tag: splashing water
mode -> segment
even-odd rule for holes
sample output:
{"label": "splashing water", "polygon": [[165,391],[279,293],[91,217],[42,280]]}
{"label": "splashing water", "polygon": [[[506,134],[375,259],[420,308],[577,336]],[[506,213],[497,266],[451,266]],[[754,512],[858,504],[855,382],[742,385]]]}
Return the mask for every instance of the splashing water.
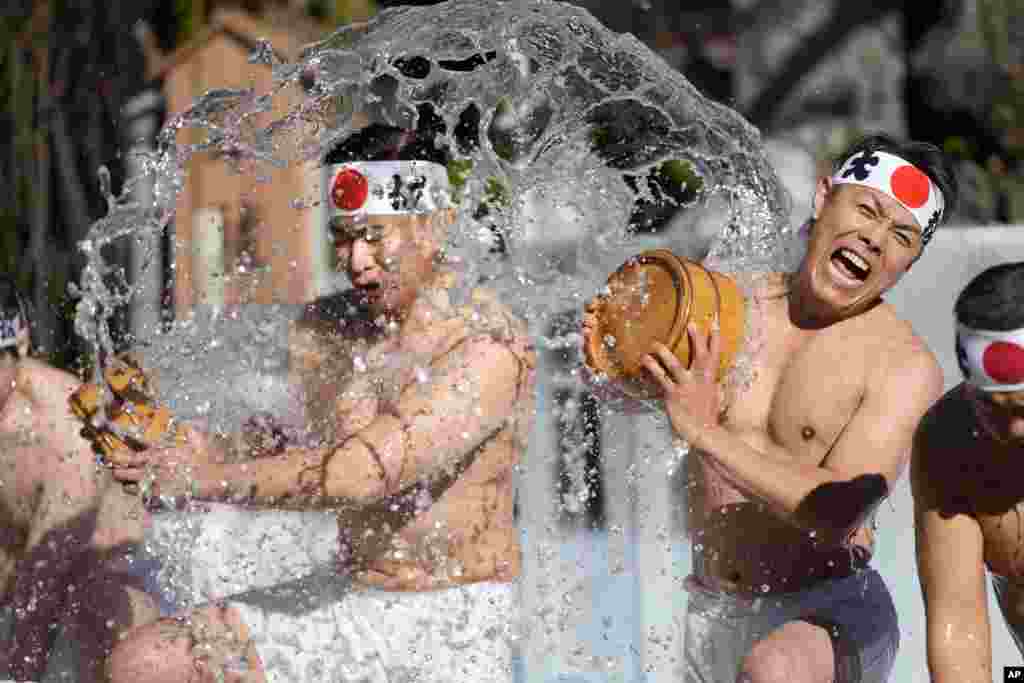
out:
{"label": "splashing water", "polygon": [[[582,8],[548,0],[453,0],[436,6],[388,8],[365,26],[343,28],[307,48],[295,63],[279,61],[268,43],[257,46],[249,60],[270,67],[275,78],[270,90],[228,89],[209,91],[163,126],[155,152],[139,155],[141,172],[127,181],[121,197],[110,194],[108,174],[101,174],[109,213],[92,226],[80,247],[87,260],[79,286],[75,330],[93,346],[97,381],[103,361],[115,352],[109,325],[112,314],[137,294],[125,273],[107,264],[103,248],[122,240],[139,240],[147,248],[147,267],[155,267],[155,246],[172,220],[189,161],[199,154],[215,153],[237,172],[263,178],[274,168],[317,161],[361,124],[357,111],[394,126],[414,127],[418,105],[429,104],[447,125],[439,143],[447,145],[466,169],[456,225],[449,238],[448,259],[460,270],[462,291],[484,279],[528,322],[542,348],[572,351],[579,346],[573,326],[551,327],[552,316],[576,311],[603,286],[608,273],[639,250],[664,247],[729,273],[792,269],[796,243],[788,228],[788,201],[761,150],[759,133],[735,112],[701,96],[686,79],[630,35],[612,34]],[[239,316],[201,307],[192,317],[133,341],[159,376],[160,397],[182,418],[203,418],[218,429],[230,430],[248,413],[292,404],[282,381],[283,325],[295,315],[295,307],[281,306]],[[173,569],[166,583],[184,594],[197,522],[194,516],[172,525],[156,545]],[[132,188],[141,183],[153,184],[152,205],[132,202]],[[478,122],[478,144],[469,144],[457,133],[466,122]],[[495,233],[508,250],[504,258],[493,255]],[[257,115],[273,115],[269,125],[253,125]],[[311,203],[298,197],[290,205],[298,211]],[[187,130],[193,143],[177,142]],[[566,372],[580,365],[574,356]]]}
{"label": "splashing water", "polygon": [[[151,242],[171,222],[188,161],[200,153],[216,152],[244,173],[317,159],[356,128],[353,111],[371,112],[387,124],[412,125],[417,105],[430,104],[448,126],[440,142],[472,165],[464,183],[459,222],[450,246],[468,281],[497,280],[507,298],[534,320],[577,307],[600,287],[608,273],[637,250],[657,246],[704,258],[713,267],[727,271],[786,270],[793,264],[792,237],[783,219],[788,202],[760,148],[759,133],[732,110],[702,97],[693,86],[632,36],[611,33],[580,7],[548,1],[453,0],[436,6],[389,8],[364,27],[346,27],[309,46],[295,64],[278,61],[269,45],[261,42],[249,59],[270,66],[276,78],[270,91],[212,89],[164,125],[156,153],[141,155],[141,173],[128,180],[121,199],[112,196],[104,182],[109,214],[94,224],[80,246],[87,260],[78,294],[76,329],[102,355],[113,352],[108,323],[111,313],[134,295],[130,284],[104,261],[102,248],[124,238]],[[699,187],[682,201],[669,196],[660,170],[666,162],[686,164],[693,176],[676,184]],[[658,232],[637,230],[634,212],[657,201],[667,204],[675,216]],[[500,232],[511,257],[498,261],[488,256],[493,242],[475,219],[483,204],[491,209],[486,219]],[[452,133],[470,110],[479,118],[479,145],[469,149]],[[268,125],[253,126],[251,120],[297,90],[306,95]],[[153,205],[141,206],[127,199],[134,184],[153,182]],[[177,133],[190,129],[205,134],[199,142],[176,144]],[[497,183],[508,202],[496,207],[487,191]],[[383,79],[395,90],[386,97],[376,94]]]}

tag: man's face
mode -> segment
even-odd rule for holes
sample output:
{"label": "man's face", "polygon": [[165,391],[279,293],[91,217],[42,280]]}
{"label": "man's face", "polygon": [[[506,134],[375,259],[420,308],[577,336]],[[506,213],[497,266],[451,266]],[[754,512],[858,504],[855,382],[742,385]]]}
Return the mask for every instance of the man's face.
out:
{"label": "man's face", "polygon": [[987,433],[998,441],[1015,445],[1024,445],[1024,391],[990,392],[983,391],[969,386],[969,397],[975,407],[978,420]]}
{"label": "man's face", "polygon": [[814,201],[815,219],[801,273],[822,313],[843,318],[854,315],[866,309],[897,282],[920,254],[923,246],[920,229],[911,213],[893,198],[872,188],[854,184],[834,185],[830,178],[823,178],[818,184]]}
{"label": "man's face", "polygon": [[431,214],[371,215],[357,219],[336,218],[331,227],[339,269],[347,274],[354,287],[361,292],[370,311],[375,316],[386,314],[398,314],[406,310],[416,298],[421,287],[431,278],[440,242],[436,223],[444,218],[437,213]]}

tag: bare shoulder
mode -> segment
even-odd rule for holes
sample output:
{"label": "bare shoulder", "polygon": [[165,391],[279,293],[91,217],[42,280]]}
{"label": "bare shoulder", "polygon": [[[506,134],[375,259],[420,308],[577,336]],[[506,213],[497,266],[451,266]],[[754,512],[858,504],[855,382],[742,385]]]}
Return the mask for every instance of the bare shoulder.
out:
{"label": "bare shoulder", "polygon": [[467,322],[467,326],[472,330],[485,331],[499,338],[508,340],[525,338],[528,334],[525,322],[513,313],[509,307],[500,300],[495,291],[481,287],[477,287],[471,291],[469,301],[459,311],[461,317]]}
{"label": "bare shoulder", "polygon": [[34,405],[54,411],[65,412],[70,411],[66,400],[82,383],[80,379],[71,373],[34,358],[26,358],[19,364],[19,384],[23,389],[23,395]]}
{"label": "bare shoulder", "polygon": [[444,355],[449,349],[471,343],[479,349],[491,348],[496,350],[501,347],[513,349],[520,355],[528,352],[530,346],[527,326],[500,298],[495,291],[482,287],[470,289],[463,297],[455,298],[450,290],[435,290],[422,297],[414,307],[410,322],[406,327],[406,336],[413,334],[432,341],[436,355]]}
{"label": "bare shoulder", "polygon": [[935,355],[921,336],[917,334],[909,322],[899,317],[889,304],[882,303],[863,317],[859,331],[863,336],[865,347],[870,350],[871,370],[882,384],[902,386],[906,389],[916,389],[927,398],[929,405],[940,397],[944,381],[942,369]]}
{"label": "bare shoulder", "polygon": [[940,468],[944,469],[951,465],[958,467],[965,454],[973,450],[978,445],[974,435],[978,433],[974,416],[961,384],[948,391],[930,407],[920,421],[914,437],[914,457],[921,474],[939,474]]}
{"label": "bare shoulder", "polygon": [[921,420],[915,433],[911,470],[912,492],[919,505],[930,501],[931,505],[947,511],[954,507],[957,512],[970,512],[962,508],[966,497],[962,494],[973,487],[974,475],[981,471],[975,466],[979,444],[976,438],[977,431],[972,412],[964,394],[962,384],[947,392],[931,406]]}
{"label": "bare shoulder", "polygon": [[449,302],[442,307],[443,324],[436,314],[424,331],[423,337],[434,337],[432,344],[435,361],[470,365],[489,382],[510,382],[516,386],[516,395],[522,398],[528,397],[536,363],[535,354],[526,324],[491,290],[479,287],[469,291],[459,302]]}

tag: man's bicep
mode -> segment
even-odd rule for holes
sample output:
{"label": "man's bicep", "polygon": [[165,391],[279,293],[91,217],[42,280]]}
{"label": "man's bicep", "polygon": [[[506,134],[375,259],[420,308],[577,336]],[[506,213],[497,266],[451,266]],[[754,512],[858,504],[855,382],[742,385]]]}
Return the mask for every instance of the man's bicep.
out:
{"label": "man's bicep", "polygon": [[917,563],[922,589],[928,602],[934,600],[941,602],[964,599],[969,603],[980,597],[985,598],[985,569],[983,551],[983,539],[979,525],[972,517],[962,513],[945,513],[936,508],[915,505],[915,536]]}
{"label": "man's bicep", "polygon": [[920,420],[942,392],[942,372],[929,355],[922,354],[895,373],[890,373],[869,387],[861,404],[823,464],[845,479],[881,475],[890,491],[902,473],[911,455],[914,435]]}

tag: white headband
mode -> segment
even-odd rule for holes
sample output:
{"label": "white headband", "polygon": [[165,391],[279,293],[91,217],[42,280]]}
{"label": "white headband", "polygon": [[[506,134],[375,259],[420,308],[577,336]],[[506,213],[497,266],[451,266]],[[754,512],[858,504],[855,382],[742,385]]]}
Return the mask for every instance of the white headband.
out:
{"label": "white headband", "polygon": [[373,161],[336,164],[328,167],[329,179],[329,214],[331,218],[338,216],[425,213],[451,206],[450,192],[447,169],[443,165],[427,161]]}
{"label": "white headband", "polygon": [[957,324],[956,347],[958,364],[967,382],[983,391],[990,392],[1020,391],[1024,389],[1024,329],[1005,331],[994,331],[974,329],[961,324]]}
{"label": "white headband", "polygon": [[28,331],[20,314],[10,319],[0,318],[0,349],[17,346],[21,339],[22,332]]}
{"label": "white headband", "polygon": [[941,192],[928,175],[909,162],[895,155],[880,151],[863,151],[846,160],[840,168],[832,177],[833,184],[858,184],[873,188],[893,198],[911,213],[927,238],[941,221],[944,210],[944,199]]}

